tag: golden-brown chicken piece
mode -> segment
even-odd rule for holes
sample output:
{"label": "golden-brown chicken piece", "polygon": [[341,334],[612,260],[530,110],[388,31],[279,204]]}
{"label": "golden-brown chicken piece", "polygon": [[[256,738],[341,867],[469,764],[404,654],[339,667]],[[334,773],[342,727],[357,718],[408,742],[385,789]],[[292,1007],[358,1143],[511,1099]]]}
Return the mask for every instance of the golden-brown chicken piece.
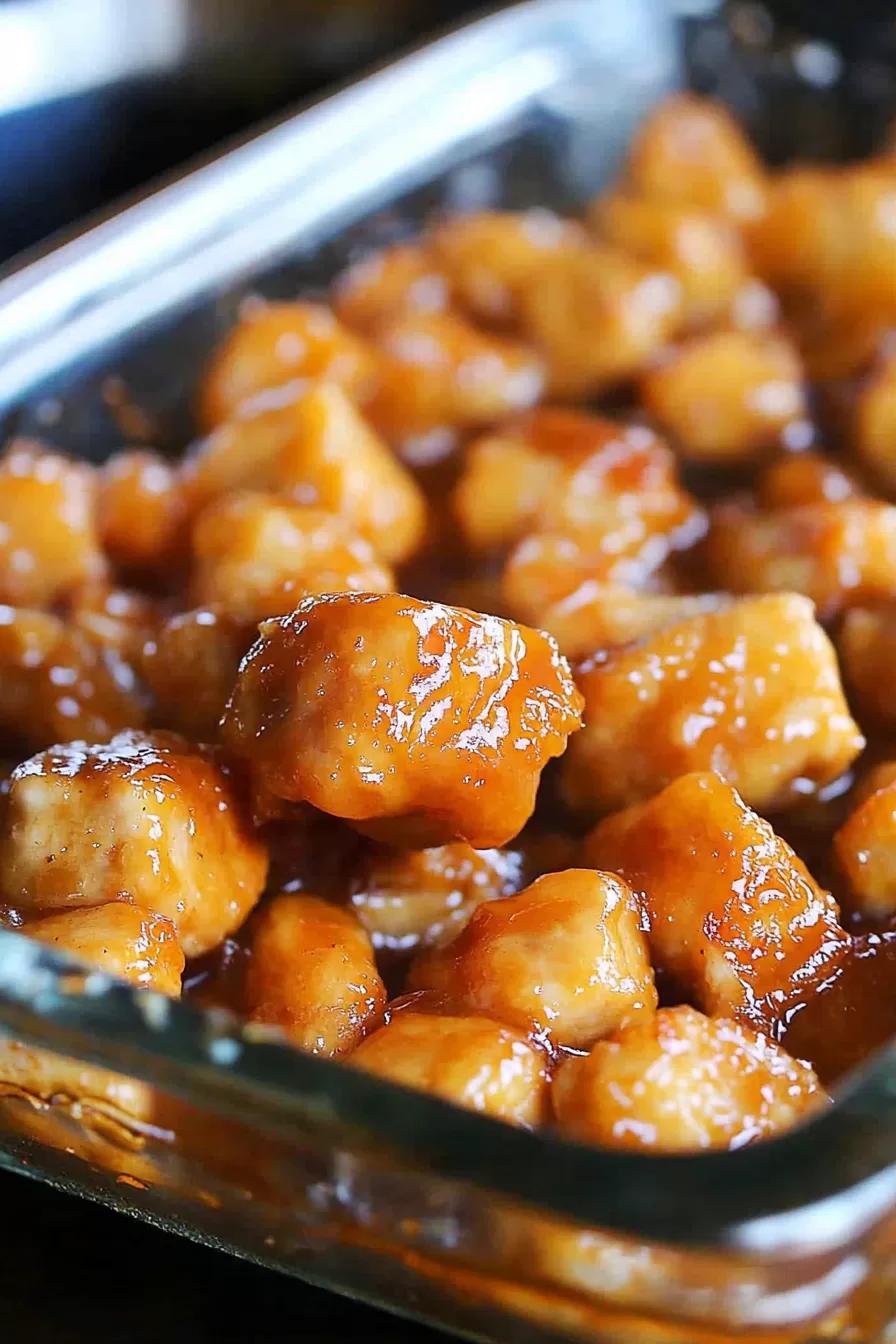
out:
{"label": "golden-brown chicken piece", "polygon": [[856,607],[846,612],[837,634],[837,643],[844,679],[852,701],[860,717],[866,717],[888,727],[896,723],[896,681],[893,674],[896,667],[896,605],[871,608]]}
{"label": "golden-brown chicken piece", "polygon": [[641,261],[675,276],[681,287],[684,300],[684,316],[688,324],[695,326],[730,317],[736,310],[738,298],[748,281],[746,258],[739,232],[730,219],[687,203],[659,200],[615,190],[597,197],[589,210],[589,223],[605,241],[628,252]]}
{"label": "golden-brown chicken piece", "polygon": [[692,771],[716,770],[735,786],[749,804],[763,810],[785,806],[841,775],[865,744],[844,700],[834,649],[814,617],[811,603],[794,593],[743,600],[721,610],[697,616],[647,638],[637,646],[593,657],[577,670],[576,681],[585,698],[585,728],[572,741],[562,766],[566,798],[575,808],[593,815],[646,800],[679,776]]}
{"label": "golden-brown chicken piece", "polygon": [[217,346],[201,378],[198,395],[197,416],[201,430],[207,432],[236,415],[247,401],[259,394],[304,379],[323,379],[339,383],[353,399],[364,401],[376,385],[378,360],[375,352],[359,337],[341,326],[329,308],[316,302],[256,304]]}
{"label": "golden-brown chicken piece", "polygon": [[[77,1103],[73,1108],[76,1119],[85,1124],[88,1141],[94,1128],[101,1133],[103,1119],[110,1116],[115,1120],[119,1118],[126,1127],[128,1119],[135,1119],[143,1124],[156,1118],[156,1106],[152,1090],[145,1083],[48,1051],[31,1047],[21,1042],[0,1037],[0,1097],[22,1093],[33,1099],[56,1104]],[[125,1159],[120,1148],[114,1148],[115,1165],[119,1170]],[[23,1127],[31,1138],[33,1115],[29,1114],[28,1121]],[[69,1128],[67,1138],[71,1143],[72,1134]]]}
{"label": "golden-brown chicken piece", "polygon": [[377,344],[383,356],[377,390],[364,409],[372,424],[392,443],[400,445],[463,428],[473,428],[526,409],[538,402],[544,387],[543,365],[534,351],[519,342],[481,331],[456,313],[404,314],[385,324],[377,333]]}
{"label": "golden-brown chicken piece", "polygon": [[628,1026],[609,1039],[598,1042],[587,1057],[572,1058],[561,1065],[552,1086],[553,1103],[561,1131],[579,1140],[609,1147],[672,1152],[735,1148],[788,1130],[825,1103],[826,1096],[810,1066],[790,1056],[775,1041],[735,1021],[709,1018],[687,1006],[661,1009],[652,1020]]}
{"label": "golden-brown chicken piece", "polygon": [[545,608],[540,614],[538,624],[555,638],[562,654],[572,662],[587,658],[600,651],[628,644],[699,615],[721,609],[729,601],[723,594],[704,594],[684,595],[642,592],[620,585],[605,584],[595,580],[587,580],[573,593]]}
{"label": "golden-brown chicken piece", "polygon": [[896,782],[891,780],[877,787],[866,788],[864,795],[833,838],[833,851],[836,864],[848,886],[852,906],[863,915],[872,919],[888,919],[896,910]]}
{"label": "golden-brown chicken piece", "polygon": [[637,904],[627,884],[610,873],[573,869],[543,876],[519,894],[480,905],[458,938],[446,946],[425,952],[411,965],[407,989],[427,991],[427,998],[445,1012],[486,1016],[507,1024],[550,1051],[562,1046],[585,1047],[626,1023],[651,1015],[658,1000]]}
{"label": "golden-brown chicken piece", "polygon": [[880,362],[871,375],[859,389],[853,410],[851,430],[851,446],[855,456],[883,487],[890,491],[896,488],[896,357],[891,356]]}
{"label": "golden-brown chicken piece", "polygon": [[387,592],[395,589],[394,575],[377,559],[372,546],[338,516],[317,508],[286,504],[275,497],[254,492],[236,492],[211,503],[198,518],[192,533],[193,564],[189,594],[194,606],[219,608],[246,625],[293,610],[305,596],[326,592]]}
{"label": "golden-brown chicken piece", "polygon": [[813,452],[806,452],[783,456],[763,469],[756,479],[757,501],[762,508],[772,510],[826,502],[837,503],[861,493],[858,482],[836,461]]}
{"label": "golden-brown chicken piece", "polygon": [[13,443],[0,459],[0,603],[37,608],[53,605],[81,584],[104,577],[106,566],[97,534],[94,472],[87,464],[71,461],[44,448],[40,443],[21,439]]}
{"label": "golden-brown chicken piece", "polygon": [[580,397],[593,395],[639,374],[682,325],[683,301],[680,282],[669,273],[645,266],[619,249],[596,246],[580,250],[568,249],[547,260],[531,277],[520,297],[522,331],[544,357],[548,367],[550,391],[557,396]]}
{"label": "golden-brown chicken piece", "polygon": [[843,235],[840,184],[841,170],[827,166],[790,168],[769,177],[765,216],[753,223],[747,235],[751,259],[762,277],[789,297],[815,291],[836,281],[850,243]]}
{"label": "golden-brown chicken piece", "polygon": [[242,667],[221,728],[227,748],[250,766],[257,786],[286,801],[304,802],[351,821],[376,838],[420,848],[462,840],[476,848],[498,847],[517,835],[531,813],[542,767],[564,749],[567,736],[578,728],[580,699],[551,637],[498,619],[398,595],[339,594],[306,600],[292,615],[265,622]]}
{"label": "golden-brown chicken piece", "polygon": [[848,946],[832,896],[818,887],[798,857],[764,820],[746,806],[735,789],[711,772],[684,775],[651,800],[604,819],[585,841],[584,856],[591,865],[620,873],[642,903],[653,962],[674,977],[683,994],[708,1013],[746,1016],[762,1021],[781,1018],[787,1006],[812,979],[833,970]]}
{"label": "golden-brown chicken piece", "polygon": [[101,742],[126,728],[143,726],[146,711],[129,666],[120,659],[118,650],[110,651],[79,628],[45,612],[0,606],[0,731],[6,739],[34,752],[61,740],[82,737]]}
{"label": "golden-brown chicken piece", "polygon": [[38,915],[127,898],[169,919],[188,958],[207,952],[242,923],[262,892],[267,869],[267,851],[250,829],[237,785],[208,751],[202,754],[173,733],[144,734],[128,731],[97,747],[78,741],[34,756],[16,769],[11,782],[0,859],[0,898],[27,919]]}
{"label": "golden-brown chicken piece", "polygon": [[418,243],[400,243],[372,253],[349,266],[336,280],[333,290],[333,303],[337,318],[348,327],[366,334],[374,331],[382,323],[405,313],[435,313],[445,311],[449,302],[449,284],[436,259],[428,248]]}
{"label": "golden-brown chicken piece", "polygon": [[[67,622],[86,637],[97,648],[114,657],[120,665],[134,670],[139,664],[145,642],[153,637],[164,618],[165,608],[163,603],[138,590],[114,587],[104,583],[85,585],[74,593],[66,605]],[[118,679],[121,685],[128,674],[117,672]]]}
{"label": "golden-brown chicken piece", "polygon": [[426,522],[425,500],[412,476],[352,405],[344,390],[335,384],[318,383],[290,398],[286,404],[226,422],[194,450],[185,467],[186,492],[194,513],[212,499],[233,490],[247,488],[268,490],[298,504],[321,508],[337,514],[373,543],[379,554],[390,563],[407,560],[421,544]]}
{"label": "golden-brown chicken piece", "polygon": [[331,1056],[349,1053],[371,1032],[382,1024],[387,997],[367,934],[352,913],[313,895],[282,893],[263,905],[253,920],[251,950],[245,981],[246,1008],[251,1021],[281,1026],[295,1046],[314,1054]]}
{"label": "golden-brown chicken piece", "polygon": [[159,720],[192,740],[203,742],[216,740],[221,717],[236,680],[239,664],[257,635],[255,624],[246,625],[222,609],[201,608],[175,615],[161,625],[144,646],[140,663],[141,671],[151,691]]}
{"label": "golden-brown chicken piece", "polygon": [[144,450],[118,452],[99,470],[97,485],[97,513],[99,533],[103,548],[116,566],[127,571],[138,571],[160,575],[178,565],[184,554],[186,542],[186,503],[177,468],[156,453]]}
{"label": "golden-brown chicken piece", "polygon": [[367,1038],[350,1056],[349,1062],[365,1071],[398,1084],[435,1095],[460,1106],[529,1128],[536,1128],[545,1120],[548,1098],[548,1076],[543,1055],[521,1035],[500,1024],[480,1017],[419,1014],[405,1008],[387,1025]]}
{"label": "golden-brown chicken piece", "polygon": [[492,323],[512,323],[518,314],[520,299],[531,278],[546,261],[557,254],[583,248],[586,236],[580,225],[560,218],[549,210],[539,208],[519,213],[496,211],[452,215],[439,221],[429,236],[430,250],[449,282],[453,297],[476,318]]}
{"label": "golden-brown chicken piece", "polygon": [[510,423],[472,444],[453,499],[454,511],[470,549],[481,554],[509,546],[528,532],[584,533],[598,550],[602,543],[608,555],[637,557],[646,548],[659,548],[664,538],[672,550],[680,534],[696,532],[701,510],[678,484],[676,458],[658,436],[642,425],[624,425],[603,417],[547,407]]}
{"label": "golden-brown chicken piece", "polygon": [[112,977],[126,981],[140,988],[152,989],[173,997],[180,995],[185,956],[178,943],[174,927],[170,920],[146,908],[121,901],[113,901],[105,905],[69,910],[33,921],[24,926],[23,933]]}
{"label": "golden-brown chicken piece", "polygon": [[644,119],[630,149],[626,170],[626,181],[632,191],[658,201],[685,203],[728,216],[742,224],[761,217],[765,210],[766,176],[758,156],[727,109],[719,103],[689,92],[674,94],[660,102]]}
{"label": "golden-brown chicken piece", "polygon": [[781,445],[794,448],[804,448],[812,437],[801,363],[793,345],[776,333],[723,330],[696,337],[670,352],[664,360],[645,372],[640,389],[644,405],[672,438],[685,460],[720,465],[747,463]]}
{"label": "golden-brown chicken piece", "polygon": [[481,903],[517,892],[522,885],[523,856],[515,850],[476,850],[462,843],[415,851],[379,849],[368,855],[352,881],[351,904],[377,951],[408,953],[423,947],[445,944],[458,934]]}
{"label": "golden-brown chicken piece", "polygon": [[847,607],[896,598],[896,508],[875,500],[855,497],[834,503],[824,502],[766,511],[736,500],[714,509],[706,545],[706,563],[713,582],[735,593],[799,592],[813,600],[820,620],[830,621]]}

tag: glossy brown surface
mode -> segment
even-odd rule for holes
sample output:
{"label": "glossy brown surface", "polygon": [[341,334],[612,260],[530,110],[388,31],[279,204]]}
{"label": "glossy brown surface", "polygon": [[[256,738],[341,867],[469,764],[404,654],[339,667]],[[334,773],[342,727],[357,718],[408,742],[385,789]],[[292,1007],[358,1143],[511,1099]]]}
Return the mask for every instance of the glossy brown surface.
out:
{"label": "glossy brown surface", "polygon": [[561,1046],[584,1047],[626,1022],[651,1015],[656,1005],[656,992],[637,905],[628,886],[612,874],[572,869],[542,877],[517,895],[481,905],[458,937],[447,946],[422,954],[411,966],[407,984],[411,990],[423,990],[447,1012],[486,1015],[510,1025],[552,1052]]}
{"label": "glossy brown surface", "polygon": [[100,471],[97,486],[97,519],[102,546],[115,564],[126,570],[158,574],[180,563],[186,540],[186,502],[176,466],[154,453],[142,450],[120,452]]}
{"label": "glossy brown surface", "polygon": [[363,824],[363,829],[429,844],[462,839],[480,849],[502,844],[515,837],[532,812],[540,770],[578,726],[580,701],[565,664],[547,636],[507,622],[401,596],[343,595],[307,600],[292,616],[263,623],[259,639],[244,660],[221,732],[229,750],[248,763],[257,782],[278,798],[308,802],[324,811]]}
{"label": "glossy brown surface", "polygon": [[552,1095],[560,1129],[574,1138],[613,1147],[667,1151],[736,1147],[784,1131],[824,1102],[825,1096],[812,1069],[789,1055],[767,1037],[735,1021],[706,1017],[688,1006],[661,1009],[650,1022],[633,1024],[595,1045],[588,1056],[564,1061],[554,1079]]}
{"label": "glossy brown surface", "polygon": [[184,959],[172,922],[148,909],[122,901],[114,901],[104,905],[76,909],[38,919],[25,925],[28,935],[105,973],[143,988],[154,989],[174,997],[180,996]]}
{"label": "glossy brown surface", "polygon": [[593,865],[623,874],[640,901],[655,963],[677,978],[687,998],[709,1013],[740,1013],[761,1021],[780,1017],[789,1001],[830,973],[847,949],[847,937],[838,922],[838,910],[830,894],[820,889],[790,847],[714,773],[685,775],[649,801],[602,821],[585,841],[584,854]]}
{"label": "glossy brown surface", "polygon": [[211,948],[242,923],[262,892],[267,866],[267,852],[251,831],[241,797],[229,775],[208,754],[202,754],[173,734],[124,733],[103,746],[72,743],[33,757],[15,770],[10,787],[0,863],[0,893],[5,904],[27,917],[75,907],[100,906],[111,900],[130,899],[171,920],[185,953],[191,957]]}

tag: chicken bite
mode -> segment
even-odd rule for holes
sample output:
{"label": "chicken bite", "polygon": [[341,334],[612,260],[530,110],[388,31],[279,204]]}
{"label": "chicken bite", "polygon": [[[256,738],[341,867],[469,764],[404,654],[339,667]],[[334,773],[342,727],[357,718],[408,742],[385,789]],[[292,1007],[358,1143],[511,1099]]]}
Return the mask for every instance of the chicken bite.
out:
{"label": "chicken bite", "polygon": [[568,735],[578,728],[580,701],[565,664],[549,636],[499,619],[398,595],[345,594],[306,599],[291,615],[262,623],[259,638],[244,660],[222,726],[222,739],[234,756],[250,765],[256,787],[289,802],[304,802],[350,821],[375,838],[425,848],[461,839],[475,848],[499,847],[517,835],[532,812],[539,776],[546,762],[563,751]]}
{"label": "chicken bite", "polygon": [[875,787],[877,780],[870,780],[864,795],[833,838],[833,851],[836,864],[848,887],[852,906],[864,916],[873,919],[886,919],[896,912],[896,781],[888,780]]}
{"label": "chicken bite", "polygon": [[687,92],[670,95],[650,111],[639,128],[629,154],[624,176],[631,191],[655,201],[678,202],[721,214],[741,224],[762,218],[766,203],[766,176],[758,156],[728,110],[716,101]]}
{"label": "chicken bite", "polygon": [[578,1140],[616,1148],[672,1152],[738,1148],[789,1129],[823,1105],[827,1097],[809,1065],[790,1056],[770,1038],[735,1021],[707,1017],[687,1006],[661,1009],[651,1021],[629,1025],[609,1039],[598,1042],[587,1057],[571,1058],[560,1066],[551,1091],[560,1130]]}
{"label": "chicken bite", "polygon": [[896,357],[891,356],[881,361],[858,391],[854,405],[851,429],[851,445],[856,458],[889,492],[896,488]]}
{"label": "chicken bite", "polygon": [[753,460],[780,446],[803,449],[813,437],[801,364],[796,350],[785,338],[775,333],[723,330],[696,337],[675,349],[643,375],[640,389],[644,406],[670,436],[685,460],[712,465],[736,465]]}
{"label": "chicken bite", "polygon": [[371,393],[377,377],[377,354],[359,337],[342,327],[328,307],[320,303],[298,302],[290,303],[257,303],[216,347],[201,378],[198,393],[197,417],[201,429],[206,433],[236,415],[247,401],[271,389],[280,389],[301,379],[319,378],[339,383],[353,399],[362,400]]}
{"label": "chicken bite", "polygon": [[395,589],[394,575],[377,559],[372,546],[336,515],[317,508],[286,504],[274,497],[252,492],[235,492],[207,506],[194,525],[192,542],[193,562],[189,596],[196,607],[214,607],[227,612],[237,622],[250,626],[265,618],[290,612],[307,595],[328,592],[385,592]]}
{"label": "chicken bite", "polygon": [[246,624],[222,608],[200,608],[175,615],[164,622],[143,647],[140,662],[141,671],[151,691],[159,719],[193,741],[207,742],[216,740],[222,715],[235,683],[240,663],[258,633],[255,623]]}
{"label": "chicken bite", "polygon": [[0,895],[4,904],[28,918],[61,910],[102,905],[124,897],[171,920],[185,954],[193,958],[211,949],[242,923],[262,892],[267,869],[267,852],[248,824],[238,787],[209,751],[199,752],[174,734],[126,732],[102,746],[76,742],[53,748],[26,761],[13,772],[0,852]]}
{"label": "chicken bite", "polygon": [[387,994],[375,965],[371,944],[364,929],[352,913],[313,895],[282,893],[263,905],[253,920],[250,957],[246,971],[245,990],[246,1008],[250,1021],[282,1027],[293,1044],[310,1053],[329,1057],[349,1053],[371,1032],[382,1024]]}
{"label": "chicken bite", "polygon": [[481,903],[514,893],[522,886],[522,856],[514,850],[476,850],[462,843],[415,851],[378,850],[367,856],[352,883],[351,906],[368,932],[375,950],[405,953],[449,942],[458,934]]}
{"label": "chicken bite", "polygon": [[893,670],[896,665],[896,604],[870,608],[855,607],[845,613],[836,637],[844,679],[859,717],[866,717],[888,727],[896,724],[896,686],[893,679]]}
{"label": "chicken bite", "polygon": [[737,788],[747,803],[762,810],[786,807],[842,774],[865,744],[850,714],[841,687],[835,653],[808,600],[792,593],[744,600],[687,620],[646,638],[636,646],[593,656],[576,670],[576,680],[585,700],[585,728],[571,742],[562,766],[565,797],[576,810],[594,815],[645,800],[684,773],[714,769]]}
{"label": "chicken bite", "polygon": [[97,511],[99,533],[102,546],[115,565],[124,570],[160,574],[179,564],[185,551],[187,506],[177,468],[159,455],[146,450],[134,450],[116,453],[98,472]]}
{"label": "chicken bite", "polygon": [[629,644],[699,615],[721,609],[729,600],[722,594],[677,594],[642,592],[620,585],[607,584],[587,579],[574,592],[542,610],[538,624],[555,638],[561,653],[571,661],[583,660],[600,651]]}
{"label": "chicken bite", "polygon": [[527,1128],[537,1128],[545,1118],[548,1093],[548,1078],[543,1055],[522,1036],[506,1027],[483,1018],[416,1013],[405,1008],[388,1024],[363,1041],[348,1059],[350,1064],[389,1081],[435,1095],[460,1106]]}
{"label": "chicken bite", "polygon": [[833,970],[849,943],[839,924],[837,906],[829,893],[819,888],[792,849],[715,773],[694,773],[683,776],[649,801],[602,820],[584,843],[584,856],[592,865],[619,873],[635,892],[643,910],[652,957],[657,967],[671,975],[682,993],[707,1013],[743,1016],[762,1022],[778,1020],[797,994],[816,977]]}
{"label": "chicken bite", "polygon": [[520,297],[522,332],[543,355],[548,367],[548,386],[553,395],[579,398],[592,395],[637,376],[682,325],[683,307],[681,286],[673,275],[643,265],[619,249],[596,246],[579,250],[566,250],[547,260],[531,277]]}
{"label": "chicken bite", "polygon": [[407,989],[426,991],[428,1000],[447,1013],[483,1015],[512,1027],[551,1052],[562,1046],[583,1048],[627,1022],[651,1015],[658,1000],[637,904],[626,883],[610,873],[575,869],[543,876],[517,895],[480,905],[460,935],[446,946],[425,952],[411,964]]}
{"label": "chicken bite", "polygon": [[93,469],[84,463],[73,462],[27,439],[14,442],[0,459],[0,603],[35,608],[51,606],[80,585],[103,577],[107,569],[98,538],[95,513],[95,481]]}
{"label": "chicken bite", "polygon": [[714,510],[706,545],[706,563],[714,582],[735,593],[801,592],[813,600],[820,620],[829,621],[850,606],[888,599],[896,594],[896,508],[873,499],[849,498],[836,502],[811,503],[766,512],[735,500]]}
{"label": "chicken bite", "polygon": [[80,628],[46,612],[0,606],[0,731],[7,740],[34,752],[58,741],[80,736],[103,742],[126,728],[142,726],[147,714],[130,666],[122,661],[119,648],[110,649]]}
{"label": "chicken bite", "polygon": [[334,310],[338,319],[348,327],[366,334],[373,332],[383,323],[405,313],[436,313],[445,311],[449,302],[448,282],[431,250],[418,243],[400,243],[371,253],[349,266],[336,280],[333,289]]}
{"label": "chicken bite", "polygon": [[450,283],[452,294],[473,316],[486,322],[504,324],[512,323],[518,314],[520,298],[534,273],[553,255],[583,247],[586,235],[580,225],[561,218],[547,209],[538,208],[523,212],[489,211],[452,215],[438,222],[429,237],[430,250]]}
{"label": "chicken bite", "polygon": [[763,469],[756,480],[757,500],[762,508],[774,510],[826,502],[837,503],[862,493],[858,483],[847,470],[836,461],[813,452],[801,452],[784,456]]}
{"label": "chicken bite", "polygon": [[609,557],[637,556],[650,549],[672,549],[684,534],[700,535],[703,513],[678,484],[676,459],[663,441],[646,426],[621,424],[602,417],[555,408],[544,408],[502,427],[471,445],[453,500],[454,511],[470,549],[479,554],[508,547],[529,531],[586,534],[594,551],[602,544]]}
{"label": "chicken bite", "polygon": [[122,901],[113,901],[99,906],[69,910],[27,923],[22,930],[25,934],[49,945],[56,951],[70,955],[89,966],[140,988],[153,989],[172,997],[180,996],[185,957],[178,943],[174,927],[170,920],[146,908]]}

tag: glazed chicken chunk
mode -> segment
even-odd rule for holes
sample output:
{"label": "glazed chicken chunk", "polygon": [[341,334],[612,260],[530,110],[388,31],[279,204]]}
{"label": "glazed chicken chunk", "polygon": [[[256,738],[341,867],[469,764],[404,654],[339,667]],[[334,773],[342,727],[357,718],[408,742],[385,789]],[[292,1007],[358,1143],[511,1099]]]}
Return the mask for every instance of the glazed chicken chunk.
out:
{"label": "glazed chicken chunk", "polygon": [[737,788],[747,803],[761,809],[783,807],[843,773],[865,744],[844,699],[834,652],[807,599],[788,594],[745,600],[686,621],[648,637],[634,646],[594,657],[577,668],[576,679],[585,699],[585,728],[571,743],[563,764],[566,797],[579,810],[596,814],[647,799],[679,776],[692,771],[715,770]]}
{"label": "glazed chicken chunk", "polygon": [[186,956],[197,956],[213,947],[242,923],[263,890],[268,854],[248,825],[238,787],[212,755],[192,747],[174,734],[126,732],[102,746],[76,742],[50,749],[17,766],[11,781],[0,859],[0,900],[27,918],[83,907],[103,906],[110,901],[128,899],[170,920]]}
{"label": "glazed chicken chunk", "polygon": [[661,1009],[652,1020],[626,1027],[608,1039],[598,1042],[587,1057],[572,1058],[562,1064],[553,1082],[553,1102],[560,1129],[571,1137],[609,1147],[673,1152],[707,1149],[732,1149],[783,1132],[823,1105],[826,1096],[810,1066],[791,1057],[771,1039],[736,1021],[707,1017],[687,1006]]}
{"label": "glazed chicken chunk", "polygon": [[285,801],[304,802],[352,822],[375,838],[423,847],[462,840],[476,848],[498,847],[516,836],[531,814],[541,770],[578,727],[580,698],[550,637],[499,619],[397,595],[338,594],[304,601],[292,615],[263,623],[258,640],[244,659],[221,729],[226,748],[249,765],[257,788]]}
{"label": "glazed chicken chunk", "polygon": [[609,873],[573,869],[541,877],[519,894],[480,905],[464,929],[451,943],[422,954],[411,966],[407,987],[426,992],[426,999],[447,1013],[483,1015],[504,1023],[551,1051],[563,1046],[585,1047],[627,1022],[651,1015],[657,1003],[653,974],[635,900],[625,882]]}
{"label": "glazed chicken chunk", "polygon": [[888,779],[879,768],[878,779],[870,778],[865,794],[833,837],[833,850],[836,863],[848,886],[852,905],[864,915],[873,919],[886,919],[896,912],[896,777]]}
{"label": "glazed chicken chunk", "polygon": [[526,1127],[537,1127],[545,1117],[548,1087],[544,1056],[520,1034],[486,1018],[420,1014],[404,1008],[385,1026],[364,1041],[349,1058],[352,1065],[393,1082],[439,1096],[458,1105]]}
{"label": "glazed chicken chunk", "polygon": [[172,616],[145,642],[140,659],[140,669],[151,691],[157,712],[161,720],[192,740],[203,742],[215,741],[224,709],[235,682],[240,662],[256,636],[256,624],[243,622],[226,610],[218,608],[199,608]]}
{"label": "glazed chicken chunk", "polygon": [[837,906],[829,893],[819,888],[801,861],[765,820],[755,814],[731,786],[711,772],[685,775],[649,801],[602,820],[585,842],[584,855],[592,865],[621,874],[640,900],[654,963],[672,975],[683,993],[707,1013],[741,1015],[763,1022],[777,1019],[799,990],[824,972],[833,970],[849,943],[839,923]]}
{"label": "glazed chicken chunk", "polygon": [[246,979],[246,1007],[250,1021],[282,1027],[293,1043],[313,1054],[329,1056],[348,1053],[383,1022],[386,995],[366,932],[353,914],[314,895],[284,893],[265,903],[253,919],[251,954]]}
{"label": "glazed chicken chunk", "polygon": [[67,910],[32,921],[24,926],[26,934],[47,944],[56,951],[67,954],[91,967],[141,988],[154,989],[172,997],[180,996],[184,959],[173,924],[169,919],[146,908],[123,901],[113,901],[106,904]]}

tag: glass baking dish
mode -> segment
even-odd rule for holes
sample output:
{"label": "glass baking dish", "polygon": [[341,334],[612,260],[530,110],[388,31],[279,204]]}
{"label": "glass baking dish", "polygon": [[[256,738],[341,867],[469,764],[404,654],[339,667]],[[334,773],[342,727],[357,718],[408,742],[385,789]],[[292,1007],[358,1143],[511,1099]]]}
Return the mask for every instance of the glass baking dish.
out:
{"label": "glass baking dish", "polygon": [[[122,987],[10,932],[0,932],[0,1033],[27,1049],[47,1050],[41,1095],[0,1082],[0,1163],[204,1242],[477,1338],[538,1342],[567,1339],[644,1344],[755,1338],[783,1341],[879,1339],[896,1308],[896,1046],[885,1049],[841,1089],[835,1106],[792,1134],[740,1151],[692,1156],[647,1156],[588,1149],[545,1133],[530,1134],[290,1049],[227,1015]],[[44,433],[63,447],[99,458],[121,442],[121,393],[147,413],[140,425],[152,442],[177,451],[188,439],[188,393],[204,356],[249,291],[275,297],[321,286],[358,251],[414,228],[432,209],[496,204],[576,207],[612,172],[643,109],[686,77],[713,90],[720,79],[748,118],[775,131],[774,153],[791,153],[811,125],[814,145],[836,150],[843,122],[829,62],[777,49],[772,58],[711,13],[678,15],[657,0],[533,0],[456,33],[267,132],[0,279],[0,405],[5,431]],[[794,81],[801,60],[815,77]]]}

